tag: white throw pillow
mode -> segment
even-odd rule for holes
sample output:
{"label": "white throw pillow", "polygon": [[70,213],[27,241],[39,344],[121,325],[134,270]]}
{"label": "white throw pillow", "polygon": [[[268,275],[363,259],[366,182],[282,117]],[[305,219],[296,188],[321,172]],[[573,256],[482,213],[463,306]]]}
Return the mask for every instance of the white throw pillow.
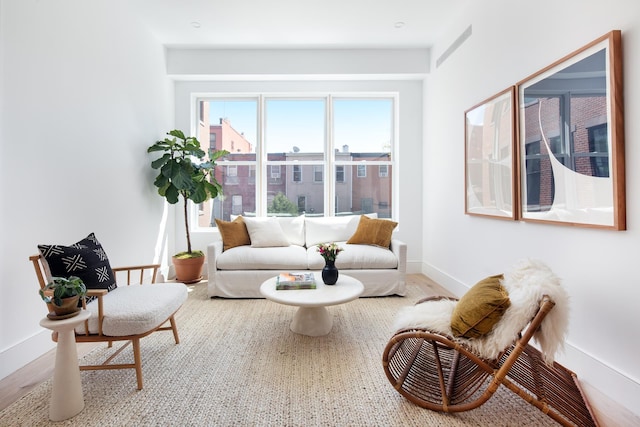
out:
{"label": "white throw pillow", "polygon": [[[344,215],[346,216],[323,217],[313,217],[315,218],[306,217],[305,222],[306,246],[308,248],[321,243],[334,242],[345,242],[356,232],[360,219],[360,215]],[[365,214],[371,218],[377,218],[377,213]]]}
{"label": "white throw pillow", "polygon": [[305,234],[304,230],[305,220],[305,216],[303,215],[293,217],[276,217],[278,221],[281,226],[284,233],[288,240],[291,245],[304,246],[305,244]]}
{"label": "white throw pillow", "polygon": [[279,247],[290,246],[289,241],[285,235],[279,223],[275,217],[263,217],[259,218],[249,217],[243,217],[248,232],[251,240],[251,247]]}

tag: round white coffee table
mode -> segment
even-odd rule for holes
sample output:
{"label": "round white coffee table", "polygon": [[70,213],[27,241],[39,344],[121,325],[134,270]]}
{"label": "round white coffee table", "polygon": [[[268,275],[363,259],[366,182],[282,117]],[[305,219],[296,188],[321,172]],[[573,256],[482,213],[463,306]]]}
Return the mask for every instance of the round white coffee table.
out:
{"label": "round white coffee table", "polygon": [[347,275],[340,274],[337,283],[333,285],[324,285],[320,272],[314,272],[317,289],[285,290],[276,290],[276,277],[270,278],[261,285],[260,292],[265,298],[278,303],[300,307],[294,315],[289,328],[296,333],[311,336],[320,336],[328,334],[332,330],[333,319],[326,307],[348,302],[358,298],[364,291],[363,284],[358,280]]}

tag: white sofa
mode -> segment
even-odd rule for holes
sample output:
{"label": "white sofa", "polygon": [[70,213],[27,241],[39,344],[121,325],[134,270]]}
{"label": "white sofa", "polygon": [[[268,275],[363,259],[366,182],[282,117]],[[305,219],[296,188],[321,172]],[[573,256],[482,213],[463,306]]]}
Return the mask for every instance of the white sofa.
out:
{"label": "white sofa", "polygon": [[[335,263],[340,273],[354,277],[364,284],[364,297],[396,295],[404,296],[406,289],[405,279],[406,273],[406,244],[392,237],[389,248],[363,244],[345,244],[357,229],[360,219],[359,215],[328,217],[302,217],[272,217],[263,219],[270,222],[269,232],[286,236],[286,240],[282,246],[269,246],[263,235],[259,243],[254,230],[250,245],[237,246],[223,251],[222,236],[207,246],[208,292],[209,297],[242,298],[263,298],[259,291],[260,285],[266,280],[277,275],[280,271],[322,270],[324,261],[316,249],[319,243],[337,242],[344,249],[338,256]],[[247,229],[252,230],[247,222]],[[252,221],[249,217],[244,221]]]}

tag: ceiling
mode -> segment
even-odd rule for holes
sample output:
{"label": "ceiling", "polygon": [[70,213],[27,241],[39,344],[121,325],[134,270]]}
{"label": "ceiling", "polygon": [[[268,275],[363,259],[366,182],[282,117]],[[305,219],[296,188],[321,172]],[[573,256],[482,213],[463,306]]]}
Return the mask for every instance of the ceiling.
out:
{"label": "ceiling", "polygon": [[167,47],[260,48],[421,48],[432,46],[442,32],[469,0],[135,0],[127,3],[139,20]]}

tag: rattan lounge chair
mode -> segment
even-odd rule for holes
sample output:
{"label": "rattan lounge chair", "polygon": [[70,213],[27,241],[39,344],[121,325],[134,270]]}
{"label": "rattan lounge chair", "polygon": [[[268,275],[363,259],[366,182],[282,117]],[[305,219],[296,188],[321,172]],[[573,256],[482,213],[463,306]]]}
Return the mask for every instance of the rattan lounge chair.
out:
{"label": "rattan lounge chair", "polygon": [[[479,407],[492,397],[498,388],[503,385],[562,425],[586,427],[599,425],[581,390],[576,374],[554,361],[530,344],[531,339],[538,333],[556,303],[547,295],[541,295],[534,317],[522,327],[515,340],[496,356],[489,359],[478,354],[471,340],[460,339],[444,333],[424,328],[411,327],[399,330],[394,334],[384,349],[382,360],[384,370],[389,381],[399,393],[413,403],[430,410],[453,413],[472,410]],[[432,304],[436,301],[449,300],[451,304],[457,304],[456,299],[443,297],[426,299],[416,304]],[[492,339],[488,336],[477,339]]]}

